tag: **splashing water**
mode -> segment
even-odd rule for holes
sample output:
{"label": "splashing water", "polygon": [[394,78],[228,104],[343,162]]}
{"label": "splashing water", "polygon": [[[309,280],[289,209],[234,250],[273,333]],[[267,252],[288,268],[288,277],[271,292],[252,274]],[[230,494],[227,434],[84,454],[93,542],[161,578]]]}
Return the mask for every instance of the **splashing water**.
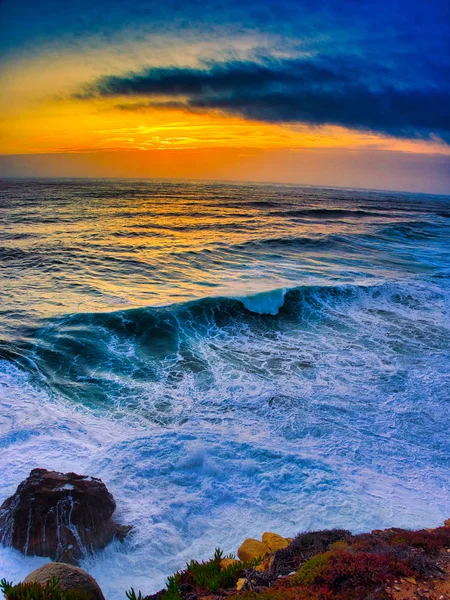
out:
{"label": "splashing water", "polygon": [[[217,546],[234,553],[243,538],[271,530],[290,536],[301,530],[333,526],[361,530],[392,525],[414,527],[439,525],[450,514],[448,497],[450,309],[450,199],[445,197],[281,186],[122,181],[8,181],[1,187],[0,210],[4,226],[0,234],[2,317],[0,325],[0,444],[2,472],[0,500],[6,499],[35,466],[102,477],[118,502],[119,521],[134,524],[135,532],[124,544],[114,543],[81,564],[98,580],[108,600],[119,600],[131,586],[148,594],[163,586],[166,576],[183,566],[186,559],[210,557]],[[0,573],[16,582],[46,560],[0,548]]]}

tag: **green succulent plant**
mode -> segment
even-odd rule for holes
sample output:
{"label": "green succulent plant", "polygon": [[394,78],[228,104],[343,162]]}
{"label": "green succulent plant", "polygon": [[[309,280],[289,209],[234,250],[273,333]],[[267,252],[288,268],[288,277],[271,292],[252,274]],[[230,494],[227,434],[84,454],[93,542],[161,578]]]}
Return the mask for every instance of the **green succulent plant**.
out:
{"label": "green succulent plant", "polygon": [[59,583],[59,579],[53,578],[43,585],[36,582],[13,584],[3,579],[0,582],[0,590],[3,594],[6,600],[90,600],[90,594],[82,590],[61,590]]}

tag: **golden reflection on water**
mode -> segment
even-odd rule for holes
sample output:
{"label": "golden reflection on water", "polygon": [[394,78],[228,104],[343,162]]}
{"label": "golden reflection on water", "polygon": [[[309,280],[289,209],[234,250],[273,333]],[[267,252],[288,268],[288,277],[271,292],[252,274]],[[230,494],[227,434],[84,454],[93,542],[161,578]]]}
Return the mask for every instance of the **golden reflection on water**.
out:
{"label": "golden reflection on water", "polygon": [[[41,198],[36,208],[30,211],[23,204],[10,214],[10,230],[21,242],[9,241],[10,248],[19,247],[25,257],[23,273],[28,282],[29,297],[21,300],[41,313],[111,310],[150,305],[159,305],[217,295],[245,295],[267,289],[292,285],[293,277],[321,275],[329,258],[321,245],[313,243],[333,234],[342,236],[363,233],[371,217],[366,218],[364,224],[354,219],[337,219],[291,218],[277,199],[284,189],[249,186],[210,186],[206,184],[159,184],[165,193],[158,193],[158,183],[113,182],[55,186],[52,198]],[[318,205],[303,192],[298,192],[288,207],[294,210]],[[335,208],[334,200],[323,198],[319,206],[322,210]],[[262,240],[275,239],[275,246],[266,250]],[[27,270],[28,255],[30,261],[39,262]],[[297,240],[308,241],[299,251]],[[339,250],[335,250],[333,260],[339,260]],[[279,274],[285,271],[293,274],[286,277]]]}

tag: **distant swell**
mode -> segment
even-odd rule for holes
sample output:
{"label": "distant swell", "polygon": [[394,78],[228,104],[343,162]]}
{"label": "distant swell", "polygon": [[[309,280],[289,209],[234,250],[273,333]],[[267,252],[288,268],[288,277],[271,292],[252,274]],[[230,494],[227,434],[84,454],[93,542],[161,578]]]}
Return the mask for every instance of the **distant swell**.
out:
{"label": "distant swell", "polygon": [[305,237],[292,235],[269,238],[262,238],[255,240],[251,240],[229,247],[242,250],[251,249],[270,249],[279,247],[288,248],[294,248],[298,247],[303,249],[320,247],[322,249],[335,246],[336,244],[349,242],[344,236],[320,234],[320,235]]}
{"label": "distant swell", "polygon": [[299,209],[277,210],[271,210],[269,214],[286,217],[312,217],[318,219],[322,218],[326,219],[353,218],[374,217],[382,217],[391,216],[387,213],[382,211],[379,212],[355,209],[355,210],[336,209],[319,208],[315,209]]}

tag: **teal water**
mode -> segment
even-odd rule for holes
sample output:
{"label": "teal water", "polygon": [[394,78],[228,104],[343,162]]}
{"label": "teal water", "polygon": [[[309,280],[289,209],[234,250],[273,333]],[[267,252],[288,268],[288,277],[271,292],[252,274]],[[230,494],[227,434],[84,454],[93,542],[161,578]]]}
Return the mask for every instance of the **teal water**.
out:
{"label": "teal water", "polygon": [[[100,582],[109,600],[120,599],[131,585],[147,593],[162,587],[165,577],[194,556],[207,558],[217,545],[234,552],[242,539],[272,529],[288,536],[302,529],[338,526],[359,530],[387,526],[434,526],[449,517],[450,263],[450,197],[283,186],[111,180],[3,180],[0,193],[0,276],[2,296],[0,327],[0,501],[7,497],[34,466],[76,471],[103,478],[117,499],[121,521],[135,525],[135,534],[123,545],[113,545],[83,564]],[[17,581],[43,560],[1,548],[0,575]]]}

